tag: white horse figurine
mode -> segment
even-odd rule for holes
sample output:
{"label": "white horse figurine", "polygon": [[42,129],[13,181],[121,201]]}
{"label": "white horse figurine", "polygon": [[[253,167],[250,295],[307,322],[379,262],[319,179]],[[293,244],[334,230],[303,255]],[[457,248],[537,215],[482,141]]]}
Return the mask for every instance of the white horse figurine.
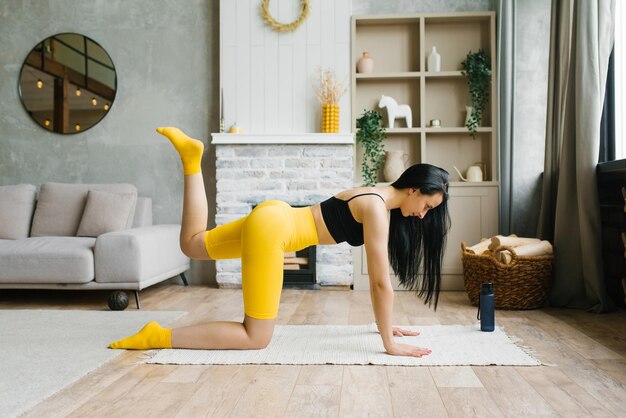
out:
{"label": "white horse figurine", "polygon": [[381,98],[379,102],[379,108],[387,108],[388,122],[389,128],[394,128],[394,123],[396,118],[405,118],[406,122],[407,128],[412,128],[412,114],[411,109],[408,105],[404,104],[398,105],[395,99],[389,96],[381,95]]}

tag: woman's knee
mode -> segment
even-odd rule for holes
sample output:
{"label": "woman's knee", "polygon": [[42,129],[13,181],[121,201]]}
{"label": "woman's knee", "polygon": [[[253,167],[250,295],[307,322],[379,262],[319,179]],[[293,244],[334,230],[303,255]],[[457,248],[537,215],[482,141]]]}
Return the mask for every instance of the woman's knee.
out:
{"label": "woman's knee", "polygon": [[200,233],[195,235],[191,237],[183,237],[181,234],[180,241],[180,246],[183,253],[187,256],[193,259],[210,259],[210,258],[207,252],[206,247],[204,240],[204,233]]}
{"label": "woman's knee", "polygon": [[249,335],[250,340],[249,341],[249,349],[255,350],[260,349],[264,349],[268,346],[271,341],[272,337],[272,333],[268,335],[260,336],[256,335],[253,337]]}
{"label": "woman's knee", "polygon": [[267,347],[271,341],[275,323],[275,319],[257,319],[245,315],[244,326],[249,339],[249,349],[263,349]]}

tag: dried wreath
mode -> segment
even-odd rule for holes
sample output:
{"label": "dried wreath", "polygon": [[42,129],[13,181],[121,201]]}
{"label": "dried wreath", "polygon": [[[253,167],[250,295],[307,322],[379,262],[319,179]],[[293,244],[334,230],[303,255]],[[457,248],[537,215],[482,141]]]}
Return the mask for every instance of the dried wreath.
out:
{"label": "dried wreath", "polygon": [[298,27],[306,18],[309,12],[309,4],[308,0],[300,0],[300,13],[298,18],[294,22],[287,24],[281,23],[276,21],[270,14],[269,10],[269,6],[270,0],[262,0],[261,7],[261,12],[264,22],[274,30],[280,32],[287,32],[292,31]]}

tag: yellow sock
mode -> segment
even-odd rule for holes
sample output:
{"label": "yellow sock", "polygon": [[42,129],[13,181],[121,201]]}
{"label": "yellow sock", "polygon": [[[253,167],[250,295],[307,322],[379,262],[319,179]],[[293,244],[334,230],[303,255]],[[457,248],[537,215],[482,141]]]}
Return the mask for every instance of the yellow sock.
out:
{"label": "yellow sock", "polygon": [[157,128],[157,132],[167,137],[172,143],[180,155],[183,165],[184,175],[191,175],[201,172],[201,161],[203,153],[204,145],[201,141],[191,138],[185,134],[180,129],[173,127],[162,127]]}
{"label": "yellow sock", "polygon": [[147,324],[136,334],[117,341],[110,344],[108,348],[119,349],[134,349],[141,350],[161,348],[172,348],[171,341],[171,329],[163,328],[157,322],[153,321]]}

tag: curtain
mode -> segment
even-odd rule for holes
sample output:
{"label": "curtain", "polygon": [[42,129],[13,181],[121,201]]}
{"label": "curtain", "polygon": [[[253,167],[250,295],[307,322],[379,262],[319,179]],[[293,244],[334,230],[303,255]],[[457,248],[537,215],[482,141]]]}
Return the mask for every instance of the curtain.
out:
{"label": "curtain", "polygon": [[497,22],[497,78],[498,82],[497,91],[499,102],[499,120],[498,124],[500,185],[500,207],[499,228],[500,234],[507,235],[512,232],[513,210],[512,200],[513,192],[512,174],[513,170],[513,155],[515,82],[515,41],[516,1],[504,0],[499,0],[496,8]]}
{"label": "curtain", "polygon": [[539,236],[554,243],[555,255],[554,277],[549,299],[551,305],[582,308],[600,312],[611,310],[614,306],[605,291],[601,253],[601,229],[596,176],[595,172],[598,161],[600,138],[600,124],[604,101],[608,61],[613,45],[615,0],[552,0],[548,106],[542,202],[539,223]]}

